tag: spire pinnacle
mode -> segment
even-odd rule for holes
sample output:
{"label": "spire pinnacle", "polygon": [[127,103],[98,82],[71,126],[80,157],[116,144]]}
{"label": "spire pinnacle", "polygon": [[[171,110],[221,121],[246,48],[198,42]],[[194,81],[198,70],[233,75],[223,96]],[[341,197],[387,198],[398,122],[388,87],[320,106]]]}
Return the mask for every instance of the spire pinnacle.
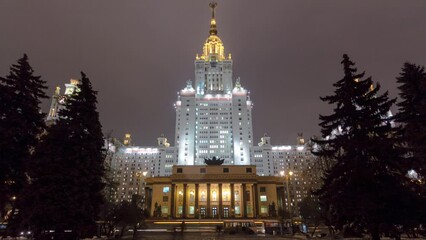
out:
{"label": "spire pinnacle", "polygon": [[210,9],[211,7],[212,16],[210,26],[210,35],[217,35],[217,31],[215,17],[215,8],[217,7],[217,3],[215,2],[211,2],[209,5]]}

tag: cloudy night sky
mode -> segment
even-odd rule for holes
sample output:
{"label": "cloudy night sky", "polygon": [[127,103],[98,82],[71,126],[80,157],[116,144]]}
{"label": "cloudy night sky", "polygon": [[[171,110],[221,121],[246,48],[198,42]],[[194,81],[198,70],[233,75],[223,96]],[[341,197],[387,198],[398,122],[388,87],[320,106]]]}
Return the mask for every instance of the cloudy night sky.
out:
{"label": "cloudy night sky", "polygon": [[[200,53],[209,31],[210,11],[207,0],[137,0],[115,1],[111,0],[11,1],[2,0],[0,4],[0,75],[5,77],[11,64],[27,52],[36,74],[42,76],[49,84],[48,96],[53,95],[55,86],[63,86],[72,78],[79,78],[81,69],[89,76],[98,95],[98,107],[104,132],[113,131],[114,136],[121,137],[127,132],[132,133],[134,144],[148,146],[156,144],[156,138],[163,133],[174,143],[175,113],[173,105],[177,98],[177,92],[183,88],[188,79],[194,80],[194,62],[196,53]],[[271,136],[273,145],[294,144],[297,133],[302,131],[307,138],[319,133],[318,114],[329,114],[331,107],[320,101],[319,97],[331,94],[333,90],[332,84],[343,77],[343,72],[340,63],[343,53],[347,53],[357,64],[357,68],[382,84],[382,90],[389,90],[391,96],[396,97],[398,93],[395,79],[405,61],[426,65],[426,0],[399,1],[387,0],[362,1],[358,0],[313,1],[297,0],[220,0],[216,12],[218,34],[225,46],[225,53],[231,53],[234,61],[234,79],[240,76],[242,85],[249,90],[254,103],[253,124],[255,144],[265,132]],[[43,111],[47,112],[50,104],[50,99],[43,103]]]}

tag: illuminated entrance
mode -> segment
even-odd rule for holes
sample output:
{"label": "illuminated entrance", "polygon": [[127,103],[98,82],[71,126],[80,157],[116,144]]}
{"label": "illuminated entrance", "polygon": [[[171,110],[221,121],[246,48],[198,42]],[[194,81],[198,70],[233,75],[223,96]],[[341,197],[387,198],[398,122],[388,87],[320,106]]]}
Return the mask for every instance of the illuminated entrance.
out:
{"label": "illuminated entrance", "polygon": [[[196,165],[192,166],[173,166],[173,171],[171,176],[165,177],[157,177],[147,178],[145,192],[147,197],[146,202],[150,209],[151,215],[160,218],[213,219],[240,219],[266,217],[276,216],[278,208],[283,208],[284,186],[284,180],[282,177],[266,176],[260,176],[256,175],[256,167],[253,165],[221,165],[217,166],[201,165]],[[273,213],[270,207],[272,205],[276,206]],[[159,211],[158,206],[161,206],[161,212]]]}

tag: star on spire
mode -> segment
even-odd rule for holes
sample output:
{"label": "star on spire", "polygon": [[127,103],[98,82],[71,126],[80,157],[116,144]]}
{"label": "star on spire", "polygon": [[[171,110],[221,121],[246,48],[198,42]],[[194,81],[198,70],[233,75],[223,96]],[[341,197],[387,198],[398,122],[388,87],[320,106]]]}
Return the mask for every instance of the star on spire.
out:
{"label": "star on spire", "polygon": [[211,9],[212,15],[210,27],[210,35],[217,35],[217,31],[215,17],[215,8],[217,7],[217,3],[215,2],[211,2],[209,5],[209,6]]}

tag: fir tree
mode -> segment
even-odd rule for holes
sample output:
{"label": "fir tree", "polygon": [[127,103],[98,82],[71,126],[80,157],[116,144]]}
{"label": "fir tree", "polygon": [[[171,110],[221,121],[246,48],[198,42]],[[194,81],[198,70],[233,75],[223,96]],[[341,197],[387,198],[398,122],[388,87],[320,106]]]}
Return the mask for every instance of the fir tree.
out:
{"label": "fir tree", "polygon": [[45,128],[44,119],[44,115],[41,111],[39,106],[42,98],[47,98],[44,91],[46,88],[46,82],[42,80],[40,76],[35,76],[33,70],[28,61],[28,57],[25,53],[22,58],[18,60],[17,64],[13,64],[10,68],[9,75],[0,78],[0,181],[0,216],[4,215],[5,206],[10,205],[15,208],[14,200],[19,199],[19,195],[26,182],[26,167],[39,136]]}
{"label": "fir tree", "polygon": [[373,83],[370,77],[364,79],[364,73],[358,74],[353,64],[345,53],[342,61],[345,77],[334,84],[335,90],[333,95],[321,98],[324,101],[335,106],[332,115],[320,115],[322,140],[312,140],[318,145],[313,153],[318,156],[334,160],[334,166],[326,172],[323,185],[317,192],[323,210],[329,224],[341,231],[346,225],[356,229],[367,229],[374,240],[379,239],[379,226],[384,225],[403,224],[408,226],[410,219],[407,215],[414,212],[413,207],[419,200],[409,186],[410,182],[401,166],[404,160],[404,152],[398,147],[399,141],[395,133],[396,129],[392,127],[388,113],[395,99],[390,100],[387,92],[379,95],[380,85],[373,87]]}
{"label": "fir tree", "polygon": [[407,155],[411,160],[407,170],[414,169],[419,174],[421,178],[426,178],[426,96],[426,74],[423,67],[409,63],[405,63],[397,80],[400,85],[399,88],[402,101],[398,103],[399,111],[396,117],[397,122],[401,123],[401,133],[409,154]]}
{"label": "fir tree", "polygon": [[28,218],[28,222],[38,233],[47,229],[55,229],[59,233],[66,229],[71,229],[77,237],[93,235],[96,231],[96,226],[95,222],[98,218],[100,207],[104,201],[103,195],[104,181],[104,145],[102,132],[96,105],[96,92],[92,90],[91,83],[83,72],[81,81],[76,92],[67,99],[65,109],[59,112],[59,120],[49,128],[47,133],[42,139],[37,149],[30,174],[33,180],[26,193],[27,198],[24,202],[23,212]]}

